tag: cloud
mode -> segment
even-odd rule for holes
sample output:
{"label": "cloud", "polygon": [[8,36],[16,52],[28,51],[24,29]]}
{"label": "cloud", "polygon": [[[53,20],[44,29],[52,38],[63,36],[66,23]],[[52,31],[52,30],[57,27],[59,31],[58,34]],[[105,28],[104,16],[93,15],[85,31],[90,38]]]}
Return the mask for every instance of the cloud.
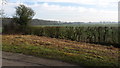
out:
{"label": "cloud", "polygon": [[[109,5],[109,6],[113,3],[118,3],[119,0],[36,0],[36,2],[59,2],[72,3],[80,4],[91,5],[95,5],[104,6],[102,5],[106,6]],[[32,3],[34,0],[31,0]]]}
{"label": "cloud", "polygon": [[[109,7],[109,9],[114,9],[109,6],[111,3],[113,8],[114,7],[115,9],[115,7],[117,0],[108,0],[110,1],[106,0],[39,0],[33,1],[35,0],[30,0],[29,2],[34,2],[34,4],[30,5],[26,3],[23,2],[28,2],[27,0],[22,0],[20,1],[22,2],[18,1],[15,3],[10,2],[6,5],[4,6],[6,14],[9,16],[11,16],[15,13],[15,9],[14,7],[19,5],[19,3],[22,3],[26,5],[27,6],[31,7],[36,13],[35,17],[34,18],[48,19],[53,20],[69,21],[86,21],[84,22],[93,21],[117,21],[118,17],[117,14],[118,16],[118,11],[116,10],[107,10],[102,7],[107,7],[105,6]],[[50,4],[47,2],[64,2],[68,3],[69,2],[79,4],[96,5],[101,7],[101,9],[96,8],[92,7],[80,6],[66,6],[60,5]],[[44,2],[42,3],[36,3],[38,2]],[[103,6],[100,6],[101,5]]]}
{"label": "cloud", "polygon": [[[37,14],[36,17],[40,17],[44,19],[53,19],[67,21],[117,21],[117,16],[118,12],[116,11],[99,10],[98,10],[94,8],[77,7],[67,6],[52,5],[50,5],[46,3],[43,4],[35,6],[31,5],[33,6],[30,6],[35,8],[36,7],[36,9],[35,9]],[[37,7],[39,7],[39,11],[38,9]]]}
{"label": "cloud", "polygon": [[117,7],[117,4],[119,0],[17,0],[17,2],[21,2],[19,1],[24,2],[30,2],[35,4],[39,2],[48,2],[61,3],[72,3],[78,4],[82,5],[80,4],[87,5],[92,5],[102,7]]}

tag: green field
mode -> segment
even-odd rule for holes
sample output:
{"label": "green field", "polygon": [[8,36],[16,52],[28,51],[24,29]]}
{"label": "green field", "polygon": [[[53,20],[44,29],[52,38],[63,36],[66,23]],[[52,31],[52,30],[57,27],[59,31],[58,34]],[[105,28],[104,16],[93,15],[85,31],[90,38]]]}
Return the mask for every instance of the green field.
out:
{"label": "green field", "polygon": [[106,27],[104,26],[109,27],[118,27],[118,24],[116,23],[112,23],[110,24],[66,24],[54,25],[34,25],[34,27],[39,27],[43,26],[41,27],[48,26],[62,26],[60,27],[64,26],[64,27],[68,26],[72,27],[70,26],[74,27],[78,26],[76,27]]}

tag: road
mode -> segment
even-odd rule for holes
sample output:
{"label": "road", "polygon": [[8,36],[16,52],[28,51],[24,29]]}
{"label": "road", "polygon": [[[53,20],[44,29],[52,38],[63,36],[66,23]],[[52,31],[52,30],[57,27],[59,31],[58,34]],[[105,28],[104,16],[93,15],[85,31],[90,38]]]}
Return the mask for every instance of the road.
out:
{"label": "road", "polygon": [[78,66],[76,65],[64,62],[61,61],[48,59],[35,57],[21,54],[16,53],[4,52],[2,54],[2,62],[3,66]]}

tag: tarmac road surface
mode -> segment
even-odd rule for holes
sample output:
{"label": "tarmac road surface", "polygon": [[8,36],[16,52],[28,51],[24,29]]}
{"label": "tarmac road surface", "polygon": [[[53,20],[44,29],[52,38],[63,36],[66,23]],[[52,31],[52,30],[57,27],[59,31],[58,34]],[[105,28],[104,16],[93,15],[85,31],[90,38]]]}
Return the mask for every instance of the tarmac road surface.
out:
{"label": "tarmac road surface", "polygon": [[2,66],[78,66],[73,64],[72,64],[60,61],[56,60],[41,58],[35,57],[27,55],[20,54],[16,53],[6,52],[2,52]]}

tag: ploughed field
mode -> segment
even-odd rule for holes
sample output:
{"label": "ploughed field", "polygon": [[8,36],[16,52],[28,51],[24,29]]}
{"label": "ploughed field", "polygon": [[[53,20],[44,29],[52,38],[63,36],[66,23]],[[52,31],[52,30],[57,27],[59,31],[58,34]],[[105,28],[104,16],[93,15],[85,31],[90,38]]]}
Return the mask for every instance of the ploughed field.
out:
{"label": "ploughed field", "polygon": [[96,44],[92,44],[80,42],[73,41],[61,39],[52,38],[48,37],[41,36],[29,35],[2,35],[2,41],[3,47],[2,45],[3,51],[19,53],[21,53],[29,55],[33,55],[34,56],[47,58],[59,60],[71,63],[80,65],[81,66],[112,66],[117,67],[119,65],[118,60],[119,54],[117,53],[120,53],[119,48],[116,48],[112,46],[105,46]]}

